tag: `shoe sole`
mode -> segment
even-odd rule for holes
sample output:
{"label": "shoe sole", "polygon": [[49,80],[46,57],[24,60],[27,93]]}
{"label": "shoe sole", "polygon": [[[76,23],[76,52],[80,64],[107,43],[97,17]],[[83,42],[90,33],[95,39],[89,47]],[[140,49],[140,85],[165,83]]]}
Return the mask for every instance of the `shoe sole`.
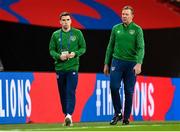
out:
{"label": "shoe sole", "polygon": [[122,123],[122,125],[129,125],[129,123]]}
{"label": "shoe sole", "polygon": [[120,123],[122,119],[119,120],[115,123],[111,123],[110,121],[110,125],[116,125],[119,121]]}
{"label": "shoe sole", "polygon": [[65,121],[65,126],[71,126],[71,120],[68,118],[66,118]]}

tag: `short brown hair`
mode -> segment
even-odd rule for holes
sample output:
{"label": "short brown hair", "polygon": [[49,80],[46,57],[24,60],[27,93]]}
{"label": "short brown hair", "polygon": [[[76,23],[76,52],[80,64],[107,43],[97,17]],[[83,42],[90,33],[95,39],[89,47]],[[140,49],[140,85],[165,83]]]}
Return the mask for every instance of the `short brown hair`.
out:
{"label": "short brown hair", "polygon": [[71,18],[71,14],[68,12],[62,12],[59,16],[60,20],[62,17],[63,16],[70,16]]}
{"label": "short brown hair", "polygon": [[124,6],[122,10],[129,10],[127,9],[131,10],[132,14],[134,14],[134,10],[132,6],[126,5],[128,6]]}

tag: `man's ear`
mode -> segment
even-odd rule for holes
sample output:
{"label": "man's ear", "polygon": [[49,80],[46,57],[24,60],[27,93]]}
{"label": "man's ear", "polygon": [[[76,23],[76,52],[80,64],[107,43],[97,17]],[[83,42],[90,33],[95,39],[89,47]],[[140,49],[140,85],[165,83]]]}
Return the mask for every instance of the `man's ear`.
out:
{"label": "man's ear", "polygon": [[132,18],[134,18],[134,14],[132,14]]}

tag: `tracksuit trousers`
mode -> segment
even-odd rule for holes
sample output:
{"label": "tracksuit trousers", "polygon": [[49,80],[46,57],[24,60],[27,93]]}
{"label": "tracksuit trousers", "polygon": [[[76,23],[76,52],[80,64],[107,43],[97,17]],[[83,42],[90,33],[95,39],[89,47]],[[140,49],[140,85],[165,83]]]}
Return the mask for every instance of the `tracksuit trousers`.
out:
{"label": "tracksuit trousers", "polygon": [[69,114],[72,115],[74,111],[76,100],[75,93],[76,95],[76,89],[78,81],[78,72],[73,71],[70,71],[66,72],[57,72],[57,76],[58,88],[61,102],[62,108],[62,110],[65,115]]}
{"label": "tracksuit trousers", "polygon": [[128,61],[126,61],[118,59],[113,58],[112,61],[110,73],[110,85],[112,100],[115,112],[115,114],[121,113],[122,109],[119,90],[120,89],[121,81],[123,81],[124,85],[125,102],[124,113],[124,119],[129,119],[131,113],[132,103],[134,88],[135,83],[136,81],[136,77],[133,68],[136,64],[136,62]]}

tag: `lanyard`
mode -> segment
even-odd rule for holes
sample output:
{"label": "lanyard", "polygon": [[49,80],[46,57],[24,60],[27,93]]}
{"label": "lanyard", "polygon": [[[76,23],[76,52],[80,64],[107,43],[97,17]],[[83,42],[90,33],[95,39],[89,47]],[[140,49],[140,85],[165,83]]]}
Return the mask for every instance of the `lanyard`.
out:
{"label": "lanyard", "polygon": [[[60,49],[62,49],[62,31],[60,29]],[[70,30],[70,37],[68,41],[68,51],[70,48],[70,42],[72,34],[72,30]]]}

